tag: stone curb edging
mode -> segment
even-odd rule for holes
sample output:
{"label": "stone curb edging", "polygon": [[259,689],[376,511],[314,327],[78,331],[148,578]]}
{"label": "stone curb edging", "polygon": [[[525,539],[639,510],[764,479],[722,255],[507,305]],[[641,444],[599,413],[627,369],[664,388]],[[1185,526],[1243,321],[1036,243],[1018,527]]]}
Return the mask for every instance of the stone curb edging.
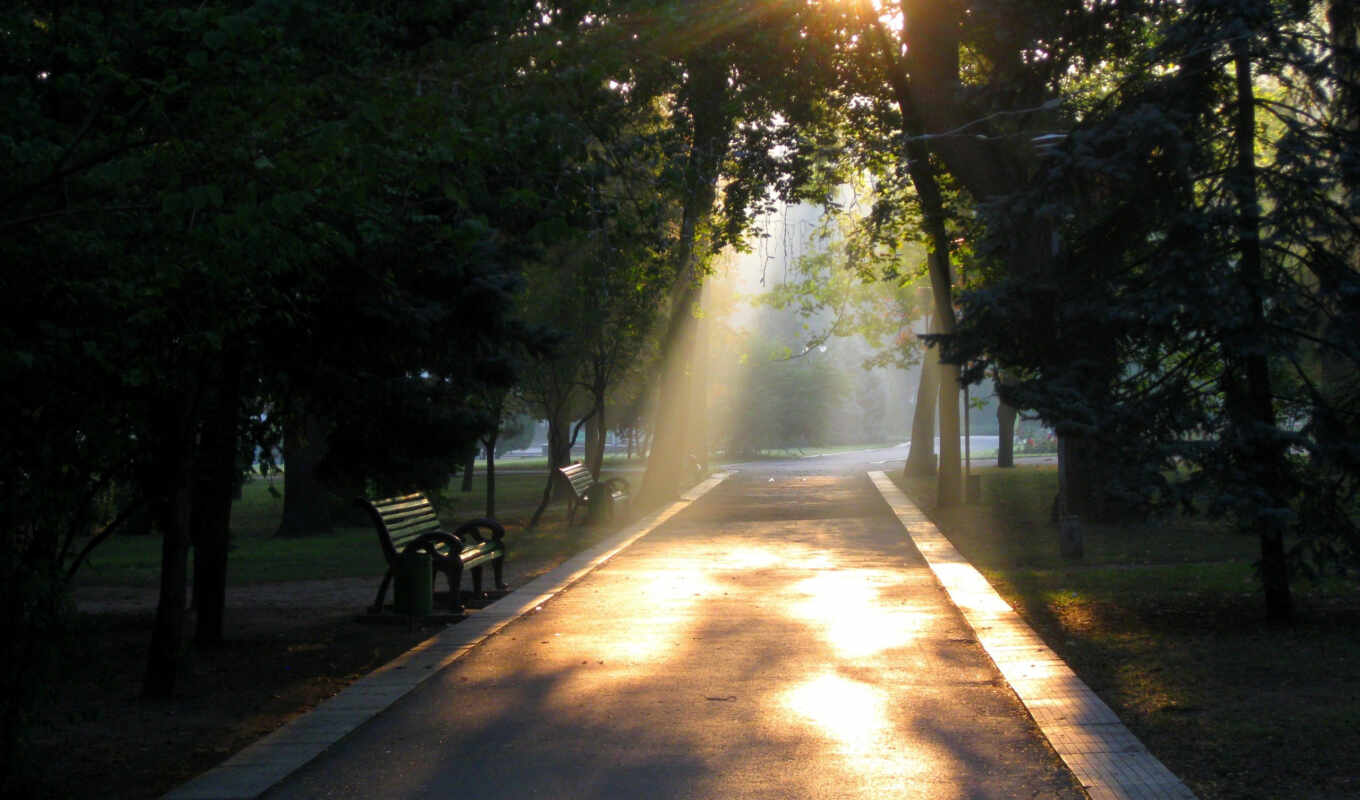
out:
{"label": "stone curb edging", "polygon": [[427,639],[288,724],[252,744],[220,764],[164,795],[164,800],[248,800],[256,798],[463,655],[519,617],[537,611],[553,597],[674,516],[730,476],[731,472],[720,472],[693,487],[673,503],[633,523],[605,541],[573,557],[491,605]]}
{"label": "stone curb edging", "polygon": [[1111,710],[1017,614],[935,526],[881,471],[870,471],[868,475],[975,634],[981,644],[1059,756],[1093,800],[1195,800],[1189,788],[1144,747]]}

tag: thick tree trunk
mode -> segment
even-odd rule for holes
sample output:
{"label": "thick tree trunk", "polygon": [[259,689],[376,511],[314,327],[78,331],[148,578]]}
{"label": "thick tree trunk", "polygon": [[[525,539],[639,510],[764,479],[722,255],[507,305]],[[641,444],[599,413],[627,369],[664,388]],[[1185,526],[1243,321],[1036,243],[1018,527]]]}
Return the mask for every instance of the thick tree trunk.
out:
{"label": "thick tree trunk", "polygon": [[939,390],[939,367],[936,348],[930,347],[923,355],[913,417],[910,447],[903,473],[904,477],[930,477],[936,474],[938,460],[935,449],[935,421]]}
{"label": "thick tree trunk", "polygon": [[939,407],[940,427],[940,461],[937,476],[937,503],[941,506],[960,505],[963,501],[962,450],[961,445],[959,368],[955,365],[941,364],[941,375]]}
{"label": "thick tree trunk", "polygon": [[[1333,104],[1335,125],[1350,144],[1349,150],[1341,160],[1342,206],[1350,210],[1350,223],[1360,228],[1360,18],[1354,0],[1331,0],[1328,15],[1336,78],[1333,82]],[[1346,341],[1351,333],[1360,328],[1360,310],[1354,302],[1332,300],[1333,305],[1319,331],[1322,341],[1317,348],[1320,371],[1320,391],[1325,401],[1334,408],[1344,408],[1360,382],[1360,376],[1353,358],[1348,358],[1344,348],[1337,348],[1334,343]],[[1337,277],[1320,269],[1316,274],[1323,291],[1332,298],[1340,296]],[[1360,438],[1360,421],[1345,415],[1336,415],[1343,427],[1343,436],[1350,441]],[[1360,272],[1360,252],[1353,249],[1346,265],[1352,272]]]}
{"label": "thick tree trunk", "polygon": [[[945,223],[943,201],[935,175],[924,152],[914,152],[909,155],[910,161],[909,171],[921,200],[926,231],[930,240],[929,269],[933,297],[935,326],[938,333],[948,335],[955,331],[950,260],[950,245]],[[959,404],[961,391],[958,366],[941,361],[939,369],[939,401],[940,457],[937,479],[937,503],[941,506],[952,506],[963,503],[963,484],[960,445],[960,423]],[[919,146],[909,146],[909,150],[920,151]]]}
{"label": "thick tree trunk", "polygon": [[463,463],[463,472],[461,484],[461,492],[468,493],[472,491],[473,487],[475,467],[476,449],[472,448],[468,453]]}
{"label": "thick tree trunk", "polygon": [[[910,178],[919,198],[929,251],[928,258],[936,332],[946,335],[953,334],[956,326],[952,298],[951,252],[942,195],[931,158],[931,151],[920,137],[928,132],[922,110],[935,102],[951,102],[958,75],[958,8],[950,3],[904,3],[913,42],[904,60],[878,21],[871,22],[880,41],[886,74],[894,93],[907,137],[904,152]],[[939,406],[941,451],[937,482],[937,502],[942,506],[958,505],[964,500],[959,440],[959,382],[957,365],[941,365]]]}
{"label": "thick tree trunk", "polygon": [[672,500],[686,487],[684,482],[690,458],[691,402],[692,396],[690,362],[693,338],[693,303],[698,291],[685,291],[684,302],[674,313],[684,315],[676,327],[663,371],[656,412],[652,445],[643,482],[641,506],[648,507]]}
{"label": "thick tree trunk", "polygon": [[[692,399],[690,403],[690,436],[694,465],[701,475],[709,471],[708,407],[708,380],[710,359],[709,344],[709,319],[707,313],[701,313],[695,324],[695,337],[691,371],[691,385]],[[700,306],[702,311],[709,294],[708,286],[701,290]]]}
{"label": "thick tree trunk", "polygon": [[207,405],[200,436],[190,523],[194,553],[193,588],[194,606],[196,610],[195,643],[199,645],[214,645],[222,643],[232,504],[240,478],[237,447],[241,378],[241,362],[238,356],[228,353],[222,360],[220,382]]}
{"label": "thick tree trunk", "polygon": [[1061,522],[1062,516],[1074,516],[1089,522],[1109,522],[1114,517],[1107,501],[1110,472],[1106,465],[1110,456],[1107,445],[1085,437],[1060,435],[1058,455],[1059,465],[1059,494],[1055,504],[1055,522]]}
{"label": "thick tree trunk", "polygon": [[193,404],[182,398],[184,402],[180,406],[171,402],[159,415],[163,428],[159,437],[155,475],[156,517],[162,538],[159,596],[143,684],[143,697],[165,700],[173,695],[185,649],[184,629],[187,594],[193,463],[192,438],[189,434]]}
{"label": "thick tree trunk", "polygon": [[1238,206],[1239,250],[1239,276],[1247,297],[1249,318],[1235,339],[1247,338],[1256,340],[1249,346],[1240,345],[1241,380],[1234,373],[1238,372],[1230,362],[1227,392],[1240,391],[1241,396],[1235,403],[1230,393],[1228,405],[1234,445],[1240,450],[1238,457],[1250,476],[1250,484],[1270,507],[1260,509],[1245,523],[1259,533],[1261,552],[1260,568],[1268,618],[1277,624],[1292,621],[1293,607],[1284,543],[1285,530],[1284,513],[1288,508],[1288,472],[1284,447],[1276,434],[1277,422],[1263,333],[1266,328],[1258,194],[1256,187],[1255,148],[1256,124],[1250,41],[1244,37],[1232,41],[1236,83],[1235,134],[1237,152],[1233,184]]}
{"label": "thick tree trunk", "polygon": [[298,404],[285,424],[284,441],[284,506],[277,536],[304,536],[330,532],[333,524],[333,495],[317,477],[317,468],[327,452],[327,428],[320,420],[306,411],[305,404]]}
{"label": "thick tree trunk", "polygon": [[998,449],[998,467],[1006,468],[1014,467],[1014,444],[1015,428],[1018,415],[1018,410],[1008,405],[1004,400],[999,400],[997,409],[998,431],[999,442]]}
{"label": "thick tree trunk", "polygon": [[496,507],[495,449],[498,438],[498,431],[494,431],[485,442],[485,455],[486,459],[485,478],[486,485],[485,504],[485,516],[495,519]]}
{"label": "thick tree trunk", "polygon": [[594,478],[598,480],[602,470],[607,428],[606,427],[603,388],[596,397],[597,411],[586,423],[585,464]]}
{"label": "thick tree trunk", "polygon": [[687,158],[681,224],[675,251],[677,282],[670,320],[662,344],[663,369],[660,392],[654,408],[651,447],[637,503],[641,509],[669,501],[679,493],[690,470],[692,451],[690,409],[692,398],[690,367],[693,354],[693,310],[699,298],[701,279],[699,244],[699,225],[714,209],[721,164],[727,153],[733,119],[727,106],[729,67],[723,59],[698,56],[687,62],[689,77],[681,95],[693,125],[693,134]]}

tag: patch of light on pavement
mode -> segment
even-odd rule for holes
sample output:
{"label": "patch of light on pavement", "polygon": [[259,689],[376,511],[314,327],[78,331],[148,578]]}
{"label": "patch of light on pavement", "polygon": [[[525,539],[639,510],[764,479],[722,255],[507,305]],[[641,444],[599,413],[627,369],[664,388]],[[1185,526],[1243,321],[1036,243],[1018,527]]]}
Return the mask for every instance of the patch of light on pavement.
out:
{"label": "patch of light on pavement", "polygon": [[864,570],[853,572],[824,572],[804,580],[793,586],[793,591],[804,598],[794,603],[790,610],[791,616],[817,628],[840,657],[850,659],[866,657],[908,645],[917,635],[927,620],[924,614],[884,604],[878,597],[879,591],[867,577]]}
{"label": "patch of light on pavement", "polygon": [[611,637],[595,643],[597,658],[634,663],[658,661],[679,655],[678,646],[683,642],[695,618],[693,608],[703,596],[713,591],[714,585],[700,573],[671,571],[667,570],[657,574],[630,592],[620,594],[618,600],[638,621],[625,637]]}
{"label": "patch of light on pavement", "polygon": [[924,796],[920,791],[940,765],[933,754],[919,745],[911,747],[898,736],[891,720],[887,693],[875,686],[830,673],[824,673],[790,689],[783,697],[784,710],[805,724],[811,725],[833,745],[852,781],[860,786],[855,795],[882,797]]}

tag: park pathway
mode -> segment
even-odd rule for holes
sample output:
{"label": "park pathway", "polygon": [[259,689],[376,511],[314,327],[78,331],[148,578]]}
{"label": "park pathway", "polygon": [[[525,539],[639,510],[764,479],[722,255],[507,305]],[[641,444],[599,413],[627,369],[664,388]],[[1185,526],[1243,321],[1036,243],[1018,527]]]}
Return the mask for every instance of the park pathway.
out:
{"label": "park pathway", "polygon": [[904,533],[902,526],[864,474],[825,475],[746,468],[538,608],[503,627],[272,789],[266,797],[679,798],[1079,798],[1083,795]]}

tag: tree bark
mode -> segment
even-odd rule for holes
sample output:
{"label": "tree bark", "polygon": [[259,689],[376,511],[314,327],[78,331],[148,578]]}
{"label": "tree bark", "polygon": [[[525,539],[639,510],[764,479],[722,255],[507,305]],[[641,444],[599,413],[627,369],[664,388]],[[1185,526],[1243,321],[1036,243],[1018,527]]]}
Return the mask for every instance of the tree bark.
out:
{"label": "tree bark", "polygon": [[317,468],[327,452],[327,428],[321,420],[307,412],[305,403],[296,403],[292,412],[285,422],[284,441],[284,505],[281,522],[275,536],[304,536],[330,532],[333,524],[333,495],[317,477]]}
{"label": "tree bark", "polygon": [[[1236,82],[1235,127],[1236,160],[1232,184],[1238,207],[1238,228],[1239,276],[1247,301],[1248,318],[1242,331],[1234,332],[1233,339],[1245,339],[1250,345],[1237,344],[1235,356],[1241,361],[1240,379],[1230,357],[1226,390],[1233,442],[1252,488],[1259,490],[1271,507],[1257,510],[1246,524],[1258,532],[1261,550],[1260,567],[1268,620],[1282,624],[1292,620],[1293,606],[1284,545],[1285,526],[1282,512],[1289,508],[1287,493],[1288,475],[1284,448],[1276,434],[1277,424],[1272,387],[1262,334],[1266,328],[1258,194],[1256,186],[1255,147],[1256,123],[1250,40],[1241,36],[1232,41]],[[1231,396],[1234,392],[1241,395],[1235,402]]]}
{"label": "tree bark", "polygon": [[607,388],[606,379],[603,373],[597,372],[597,379],[591,387],[595,411],[587,421],[585,429],[586,435],[584,463],[594,478],[599,481],[602,468],[607,434],[607,425],[605,415],[606,394]]}
{"label": "tree bark", "polygon": [[468,452],[463,464],[463,472],[461,484],[461,492],[468,493],[472,491],[473,487],[475,468],[476,447],[475,447]]}
{"label": "tree bark", "polygon": [[663,370],[655,417],[655,426],[646,470],[644,474],[641,505],[648,507],[672,500],[685,488],[684,481],[690,454],[691,366],[693,307],[697,291],[685,291],[681,307],[673,313],[684,315],[676,327]]}
{"label": "tree bark", "polygon": [[571,421],[567,409],[567,402],[559,402],[548,419],[548,466],[546,482],[540,503],[532,516],[528,528],[535,528],[554,496],[560,497],[562,492],[558,469],[569,464],[571,443],[570,438]]}
{"label": "tree bark", "polygon": [[1112,520],[1112,513],[1107,502],[1107,487],[1110,473],[1105,464],[1111,456],[1104,444],[1085,437],[1064,434],[1059,436],[1058,458],[1059,464],[1059,494],[1055,504],[1056,522],[1061,522],[1062,516],[1075,516],[1090,522],[1107,522]]}
{"label": "tree bark", "polygon": [[194,552],[193,593],[196,618],[194,639],[197,645],[216,645],[222,643],[230,534],[231,507],[240,479],[240,466],[238,462],[238,437],[241,384],[241,360],[238,353],[226,353],[222,360],[217,385],[205,410],[196,465],[190,524]]}
{"label": "tree bark", "polygon": [[935,420],[939,389],[939,367],[936,348],[927,348],[923,356],[913,417],[910,446],[903,473],[904,477],[930,477],[935,476],[938,464],[935,447]]}
{"label": "tree bark", "polygon": [[[937,333],[951,335],[955,329],[950,261],[950,246],[945,224],[943,202],[934,173],[924,152],[910,156],[909,171],[921,200],[925,225],[930,242],[929,268],[934,304],[934,317]],[[963,486],[960,441],[960,386],[958,365],[939,363],[939,401],[940,459],[937,477],[937,503],[941,506],[951,506],[963,503]],[[910,149],[923,149],[908,145]]]}
{"label": "tree bark", "polygon": [[692,396],[690,368],[693,354],[693,315],[702,280],[698,238],[700,221],[710,216],[716,203],[716,191],[722,160],[727,154],[733,119],[726,103],[728,92],[728,65],[721,58],[696,57],[687,62],[689,80],[681,93],[693,124],[693,134],[686,160],[681,224],[675,252],[677,290],[662,348],[663,366],[661,389],[654,409],[651,447],[637,503],[643,509],[673,499],[681,490],[691,462],[692,446],[689,414]]}
{"label": "tree bark", "polygon": [[[958,78],[957,7],[947,2],[919,2],[903,4],[913,41],[903,62],[880,23],[873,21],[873,32],[879,37],[886,75],[892,88],[907,136],[904,151],[910,179],[918,195],[929,249],[928,268],[931,281],[936,332],[950,336],[956,328],[952,298],[951,251],[942,196],[928,148],[921,137],[928,132],[921,108],[932,103],[932,93],[940,95],[934,100],[948,103]],[[937,480],[937,502],[942,506],[959,505],[963,500],[962,469],[959,436],[959,367],[941,363],[939,404],[941,449]],[[924,88],[926,95],[918,98]]]}
{"label": "tree bark", "polygon": [[1018,410],[1010,406],[1003,400],[999,400],[997,409],[998,431],[999,442],[998,447],[998,467],[1005,468],[1014,467],[1014,445],[1015,427],[1018,415]]}
{"label": "tree bark", "polygon": [[701,291],[699,315],[694,323],[695,327],[691,372],[690,437],[694,462],[700,474],[706,474],[709,469],[708,408],[708,380],[710,360],[709,343],[709,323],[704,305],[710,292],[706,284]]}
{"label": "tree bark", "polygon": [[495,448],[500,433],[497,429],[484,441],[486,458],[485,479],[486,483],[485,506],[485,516],[495,519],[496,506]]}
{"label": "tree bark", "polygon": [[156,518],[162,536],[161,569],[158,604],[152,631],[142,692],[148,699],[166,699],[173,696],[185,649],[184,632],[190,538],[190,517],[193,487],[191,478],[194,459],[190,431],[194,415],[192,402],[183,397],[168,401],[156,416],[161,425],[151,490],[156,497]]}
{"label": "tree bark", "polygon": [[[1333,105],[1336,128],[1350,141],[1349,150],[1341,160],[1342,207],[1349,209],[1350,223],[1360,228],[1360,18],[1353,0],[1332,0],[1328,13],[1335,77],[1333,81]],[[1344,408],[1348,397],[1360,383],[1354,359],[1346,357],[1335,343],[1347,341],[1348,334],[1360,328],[1360,314],[1357,304],[1333,301],[1319,332],[1322,340],[1317,349],[1320,366],[1320,391],[1325,402],[1335,408]],[[1323,269],[1315,272],[1323,291],[1334,299],[1339,295],[1337,278]],[[1343,434],[1349,439],[1356,439],[1360,426],[1352,416],[1348,423],[1343,423]],[[1346,265],[1351,271],[1360,272],[1360,253],[1352,249]]]}

